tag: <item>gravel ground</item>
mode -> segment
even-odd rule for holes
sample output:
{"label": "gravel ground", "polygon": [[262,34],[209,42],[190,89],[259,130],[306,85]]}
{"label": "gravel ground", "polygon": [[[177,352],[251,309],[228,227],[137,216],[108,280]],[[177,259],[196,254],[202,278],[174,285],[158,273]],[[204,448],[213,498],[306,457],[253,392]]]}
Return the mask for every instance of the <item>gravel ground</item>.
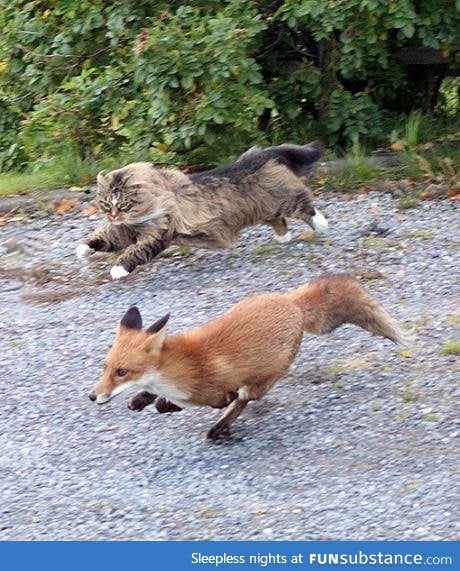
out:
{"label": "gravel ground", "polygon": [[[85,204],[66,214],[11,221],[0,228],[0,352],[2,409],[0,423],[0,539],[28,540],[163,539],[317,539],[455,539],[455,505],[459,503],[454,484],[458,452],[458,357],[442,354],[443,344],[456,338],[460,315],[455,299],[458,276],[458,228],[454,201],[428,202],[401,213],[389,196],[374,193],[366,196],[322,196],[318,203],[330,222],[330,234],[310,243],[309,234],[286,245],[275,245],[268,228],[256,227],[245,232],[239,244],[229,251],[176,252],[119,282],[109,282],[110,257],[97,255],[84,267],[74,257],[75,244],[98,220],[84,215]],[[194,325],[220,313],[249,293],[284,290],[299,285],[325,271],[352,271],[403,322],[416,328],[416,343],[412,352],[398,350],[389,342],[347,325],[327,337],[305,337],[300,354],[291,370],[260,403],[252,403],[237,422],[231,442],[208,443],[203,435],[220,413],[210,408],[160,415],[151,407],[138,414],[128,410],[126,393],[102,408],[91,403],[86,395],[98,377],[117,322],[129,305],[137,302],[147,320],[154,320],[170,310],[172,332]],[[308,229],[300,224],[292,224],[297,236]]]}

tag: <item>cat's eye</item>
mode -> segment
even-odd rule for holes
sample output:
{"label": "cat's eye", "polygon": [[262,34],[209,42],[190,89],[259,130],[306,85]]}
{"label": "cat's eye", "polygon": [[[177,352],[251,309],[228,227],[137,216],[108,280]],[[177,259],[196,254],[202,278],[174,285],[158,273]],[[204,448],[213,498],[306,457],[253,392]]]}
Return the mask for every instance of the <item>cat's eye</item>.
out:
{"label": "cat's eye", "polygon": [[99,199],[98,204],[101,210],[105,211],[109,211],[111,210],[111,206],[109,202],[105,200],[100,200]]}
{"label": "cat's eye", "polygon": [[116,376],[121,377],[123,377],[127,375],[128,371],[126,369],[118,368],[116,371]]}
{"label": "cat's eye", "polygon": [[129,200],[122,200],[119,204],[120,211],[121,210],[127,211],[131,209],[133,203]]}

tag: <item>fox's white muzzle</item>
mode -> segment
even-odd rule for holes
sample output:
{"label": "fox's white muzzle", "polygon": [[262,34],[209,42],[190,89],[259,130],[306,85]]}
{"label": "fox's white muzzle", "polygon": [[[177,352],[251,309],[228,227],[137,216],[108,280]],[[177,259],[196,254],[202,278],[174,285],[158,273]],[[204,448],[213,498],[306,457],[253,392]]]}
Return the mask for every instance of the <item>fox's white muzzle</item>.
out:
{"label": "fox's white muzzle", "polygon": [[88,396],[90,400],[97,403],[98,404],[104,404],[110,400],[112,400],[111,399],[113,395],[111,394],[101,394],[97,395],[93,390],[92,392],[90,392]]}

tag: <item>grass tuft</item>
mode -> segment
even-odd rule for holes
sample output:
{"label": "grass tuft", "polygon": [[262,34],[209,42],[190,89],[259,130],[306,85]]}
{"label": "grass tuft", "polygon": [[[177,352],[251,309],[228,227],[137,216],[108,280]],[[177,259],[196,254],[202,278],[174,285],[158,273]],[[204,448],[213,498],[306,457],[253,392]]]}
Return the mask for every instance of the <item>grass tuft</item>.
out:
{"label": "grass tuft", "polygon": [[450,341],[446,341],[441,349],[441,354],[445,355],[449,355],[460,356],[460,341],[454,340]]}
{"label": "grass tuft", "polygon": [[416,239],[427,240],[433,238],[435,235],[435,233],[430,231],[412,231],[414,232],[409,232],[402,235],[402,238],[409,239]]}
{"label": "grass tuft", "polygon": [[386,238],[381,237],[377,236],[369,236],[363,239],[363,245],[365,248],[376,249],[381,249],[386,248],[392,245],[392,241]]}
{"label": "grass tuft", "polygon": [[417,207],[419,205],[420,201],[420,200],[417,196],[413,196],[409,195],[409,196],[402,197],[398,202],[396,207],[400,210],[405,210]]}
{"label": "grass tuft", "polygon": [[50,163],[29,171],[18,173],[8,173],[0,175],[0,196],[37,191],[41,190],[72,186],[88,185],[92,182],[99,169],[95,163],[86,163],[78,156],[67,153],[62,156],[56,158]]}
{"label": "grass tuft", "polygon": [[366,157],[365,149],[358,141],[354,141],[350,150],[346,157],[345,165],[340,177],[342,185],[354,186],[373,181],[377,179],[383,172],[381,168],[371,163]]}
{"label": "grass tuft", "polygon": [[411,402],[415,402],[419,400],[420,398],[420,394],[414,391],[410,390],[407,390],[403,393],[402,398],[403,402],[407,403]]}

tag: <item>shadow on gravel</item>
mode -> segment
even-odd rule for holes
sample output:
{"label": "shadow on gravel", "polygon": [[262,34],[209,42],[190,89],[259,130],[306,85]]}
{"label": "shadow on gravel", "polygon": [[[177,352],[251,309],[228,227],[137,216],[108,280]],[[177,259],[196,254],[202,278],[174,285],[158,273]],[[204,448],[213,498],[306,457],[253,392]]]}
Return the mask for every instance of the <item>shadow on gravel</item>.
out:
{"label": "shadow on gravel", "polygon": [[60,302],[87,294],[97,287],[107,282],[107,278],[104,271],[90,274],[77,274],[71,269],[62,264],[55,263],[51,265],[36,264],[26,268],[0,268],[0,283],[2,288],[9,283],[18,283],[18,289],[22,289],[20,296],[22,302],[28,304],[52,304]]}

